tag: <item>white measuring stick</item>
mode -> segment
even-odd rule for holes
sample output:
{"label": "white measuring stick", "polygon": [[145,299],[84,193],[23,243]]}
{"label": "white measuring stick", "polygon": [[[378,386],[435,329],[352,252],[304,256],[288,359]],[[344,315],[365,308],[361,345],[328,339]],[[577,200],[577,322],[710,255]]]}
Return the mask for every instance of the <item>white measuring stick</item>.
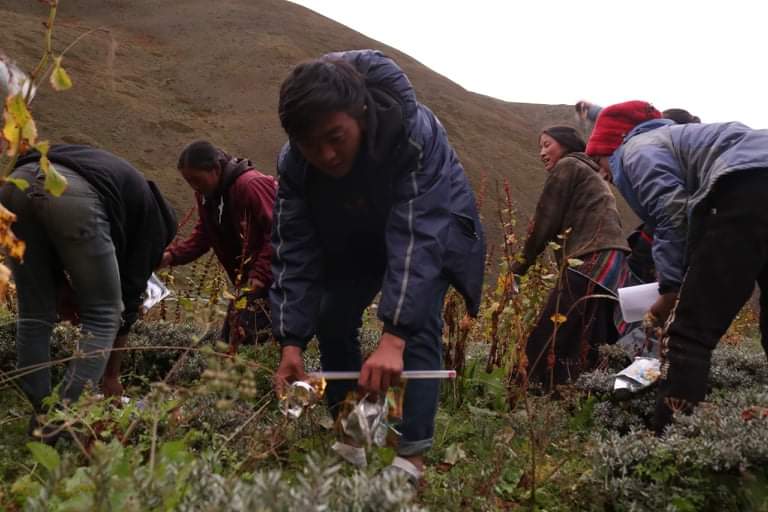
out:
{"label": "white measuring stick", "polygon": [[[428,371],[424,371],[405,371],[401,373],[401,378],[408,379],[456,379],[456,370],[444,370]],[[360,372],[354,371],[330,371],[328,372],[315,372],[309,374],[309,378],[331,380],[357,380],[360,376]]]}

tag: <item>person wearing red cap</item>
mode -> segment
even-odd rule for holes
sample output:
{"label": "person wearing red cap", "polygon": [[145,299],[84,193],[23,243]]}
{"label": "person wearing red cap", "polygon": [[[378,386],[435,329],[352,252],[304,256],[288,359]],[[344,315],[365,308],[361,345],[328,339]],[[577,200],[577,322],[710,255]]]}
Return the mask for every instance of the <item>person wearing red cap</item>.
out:
{"label": "person wearing red cap", "polygon": [[[633,101],[607,107],[601,111],[585,151],[597,159],[606,177],[613,182],[639,217],[654,229],[653,258],[657,273],[661,297],[649,310],[659,322],[666,322],[661,351],[662,364],[655,418],[656,433],[662,433],[676,410],[688,411],[705,398],[712,351],[739,311],[751,296],[756,280],[763,293],[768,289],[768,210],[764,205],[768,187],[768,130],[754,130],[740,123],[693,124],[677,125],[672,120],[660,119],[662,115],[647,102]],[[763,348],[768,352],[768,295],[761,293],[761,312],[760,319]]]}
{"label": "person wearing red cap", "polygon": [[[584,154],[585,144],[580,134],[573,127],[555,126],[543,130],[539,137],[540,157],[548,174],[521,257],[510,270],[515,274],[523,275],[550,243],[555,241],[560,247],[555,253],[559,267],[574,258],[583,261],[580,265],[572,267],[567,264],[558,284],[550,295],[526,344],[529,383],[544,385],[547,389],[576,379],[581,371],[588,370],[598,362],[598,345],[615,342],[618,336],[614,322],[614,302],[605,298],[584,299],[596,295],[615,294],[626,273],[625,256],[628,250],[614,196],[608,185],[599,177],[597,163]],[[559,314],[567,316],[556,332],[551,318]]]}

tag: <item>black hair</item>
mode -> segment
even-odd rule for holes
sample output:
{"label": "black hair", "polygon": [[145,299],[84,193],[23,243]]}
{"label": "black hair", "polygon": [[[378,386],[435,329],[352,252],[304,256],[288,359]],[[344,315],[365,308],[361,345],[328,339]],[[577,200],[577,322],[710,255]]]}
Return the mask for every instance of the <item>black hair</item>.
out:
{"label": "black hair", "polygon": [[278,108],[281,125],[290,138],[298,140],[305,138],[323,116],[336,112],[344,112],[357,119],[361,119],[364,115],[367,93],[364,77],[348,62],[340,59],[322,58],[297,65],[281,85]]}
{"label": "black hair", "polygon": [[701,121],[699,117],[693,115],[686,110],[677,108],[671,108],[663,111],[662,116],[663,118],[673,120],[677,124],[681,124],[700,123]]}
{"label": "black hair", "polygon": [[204,140],[198,140],[187,145],[182,151],[179,157],[177,165],[177,169],[188,169],[211,170],[218,168],[223,169],[231,159],[229,155],[209,142]]}
{"label": "black hair", "polygon": [[555,126],[544,129],[541,133],[549,135],[551,137],[556,141],[566,150],[566,154],[573,152],[584,152],[586,148],[586,143],[578,131],[574,128],[567,126]]}

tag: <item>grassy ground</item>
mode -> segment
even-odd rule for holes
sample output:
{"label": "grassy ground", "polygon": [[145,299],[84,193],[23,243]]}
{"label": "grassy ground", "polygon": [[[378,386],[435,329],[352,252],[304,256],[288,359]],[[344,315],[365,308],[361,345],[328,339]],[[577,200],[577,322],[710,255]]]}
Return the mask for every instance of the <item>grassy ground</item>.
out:
{"label": "grassy ground", "polygon": [[[392,448],[373,449],[368,469],[360,473],[345,465],[336,467],[329,447],[334,438],[324,408],[317,407],[295,422],[282,417],[269,389],[269,373],[278,360],[274,346],[246,350],[242,359],[234,361],[193,351],[180,365],[177,351],[135,351],[127,361],[129,394],[145,397],[143,410],[131,405],[119,411],[102,402],[91,402],[60,416],[86,435],[83,448],[64,439],[56,446],[62,462],[52,470],[26,446],[28,410],[19,395],[6,386],[0,393],[0,470],[3,507],[8,510],[98,510],[98,488],[123,510],[211,510],[213,495],[233,511],[244,495],[274,503],[262,510],[294,510],[300,501],[280,503],[264,494],[266,472],[280,470],[281,495],[304,499],[312,511],[327,498],[331,510],[477,510],[768,510],[766,465],[768,461],[768,367],[756,343],[746,341],[737,346],[724,345],[715,357],[711,402],[659,440],[642,428],[652,408],[652,395],[624,404],[611,403],[605,391],[612,369],[625,364],[621,353],[605,351],[605,369],[585,376],[574,386],[562,389],[558,397],[540,396],[519,397],[511,406],[504,371],[484,373],[486,344],[471,344],[463,379],[444,389],[427,476],[416,497],[385,492],[377,476],[394,455]],[[131,346],[188,344],[198,338],[195,328],[155,323],[139,325],[132,337]],[[7,371],[13,333],[3,332],[0,356]],[[56,346],[65,352],[72,332],[60,328]],[[341,497],[322,487],[319,481],[336,482],[335,488],[349,487]],[[163,386],[146,384],[163,378],[174,365],[177,377]],[[385,504],[374,501],[389,493],[396,502]],[[317,365],[317,353],[309,351],[307,364]],[[170,483],[155,473],[160,470],[174,478]],[[192,483],[206,482],[207,491],[197,490]],[[365,332],[368,345],[375,339],[375,331]],[[214,378],[199,377],[205,369],[214,371]],[[125,460],[125,466],[107,464],[105,460]],[[315,483],[304,474],[310,470],[317,479]],[[92,501],[73,501],[76,494]],[[121,495],[132,496],[127,502],[117,500]],[[210,490],[220,484],[221,496]],[[125,447],[110,441],[123,438]]]}

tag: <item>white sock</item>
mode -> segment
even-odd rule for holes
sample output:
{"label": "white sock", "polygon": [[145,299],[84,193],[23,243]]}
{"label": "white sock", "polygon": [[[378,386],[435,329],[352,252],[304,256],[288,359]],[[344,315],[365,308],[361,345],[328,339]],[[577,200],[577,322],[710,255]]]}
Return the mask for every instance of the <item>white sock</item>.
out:
{"label": "white sock", "polygon": [[422,477],[423,473],[418,467],[408,460],[402,457],[398,456],[392,462],[391,466],[400,470],[404,471],[413,482],[418,482]]}
{"label": "white sock", "polygon": [[367,458],[365,449],[361,447],[356,447],[337,441],[332,445],[331,449],[337,453],[341,457],[348,462],[359,468],[363,468],[367,466]]}

